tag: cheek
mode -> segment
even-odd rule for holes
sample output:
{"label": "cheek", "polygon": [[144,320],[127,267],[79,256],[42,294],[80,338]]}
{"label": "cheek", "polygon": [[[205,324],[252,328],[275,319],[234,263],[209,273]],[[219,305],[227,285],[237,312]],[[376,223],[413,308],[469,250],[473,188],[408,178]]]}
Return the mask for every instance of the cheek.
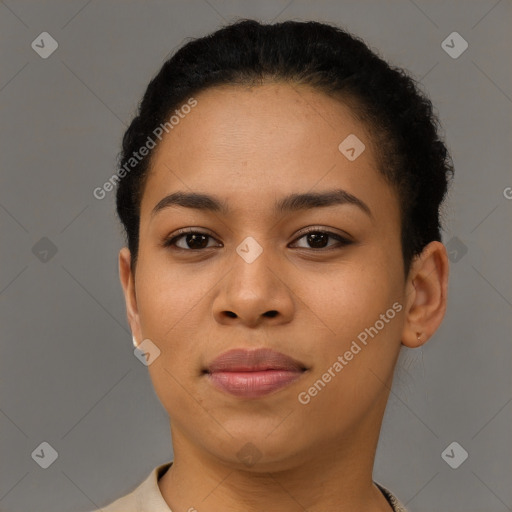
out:
{"label": "cheek", "polygon": [[160,356],[147,368],[156,394],[167,411],[180,411],[177,417],[192,417],[205,413],[191,397],[191,379],[197,370],[198,358],[198,347],[205,346],[205,329],[198,321],[198,315],[204,316],[208,298],[207,294],[211,287],[205,279],[180,267],[157,261],[157,257],[151,260],[147,259],[141,269],[137,292],[137,299],[143,336],[154,342],[160,350]]}
{"label": "cheek", "polygon": [[369,322],[373,323],[393,302],[393,298],[398,288],[394,286],[391,276],[386,267],[377,257],[372,261],[362,258],[356,263],[340,267],[325,274],[306,274],[299,280],[298,295],[306,298],[307,315],[311,317],[311,321],[331,330],[331,335],[335,340],[344,339],[349,335],[368,326]]}
{"label": "cheek", "polygon": [[200,375],[203,350],[210,345],[211,328],[214,322],[212,318],[212,303],[215,284],[220,278],[213,272],[199,271],[196,265],[172,264],[159,254],[151,258],[147,258],[141,266],[137,291],[137,300],[143,336],[154,342],[160,350],[160,356],[148,368],[156,392],[162,402],[168,407],[189,408],[190,396],[183,389],[190,389]]}
{"label": "cheek", "polygon": [[360,252],[358,261],[323,276],[317,276],[304,282],[301,296],[309,297],[308,305],[315,314],[306,309],[311,320],[309,331],[315,333],[316,347],[322,346],[322,351],[315,350],[316,367],[311,380],[315,381],[338,361],[338,356],[343,356],[343,367],[331,388],[333,393],[325,393],[319,405],[325,400],[330,407],[329,400],[344,402],[351,400],[350,395],[356,393],[361,399],[361,403],[368,403],[382,387],[379,377],[385,382],[391,373],[400,347],[403,309],[401,293],[400,269],[392,257],[376,247]]}
{"label": "cheek", "polygon": [[208,284],[198,278],[198,273],[183,265],[172,265],[159,250],[152,254],[147,256],[141,254],[139,265],[140,272],[137,276],[136,290],[138,307],[144,334],[148,337],[152,335],[163,342],[166,338],[165,333],[171,332],[173,328],[179,329],[183,318],[186,322],[187,314],[199,305],[208,291]]}
{"label": "cheek", "polygon": [[[399,289],[390,273],[381,268],[362,265],[356,270],[355,265],[345,272],[336,273],[317,281],[317,286],[311,286],[308,304],[318,316],[310,315],[313,319],[308,328],[315,341],[311,346],[315,364],[311,375],[300,391],[311,397],[310,411],[328,416],[333,425],[346,425],[356,418],[365,415],[382,393],[386,393],[400,347],[400,336],[402,325],[403,306],[400,301]],[[347,417],[347,408],[352,411]],[[332,426],[333,432],[339,427]]]}

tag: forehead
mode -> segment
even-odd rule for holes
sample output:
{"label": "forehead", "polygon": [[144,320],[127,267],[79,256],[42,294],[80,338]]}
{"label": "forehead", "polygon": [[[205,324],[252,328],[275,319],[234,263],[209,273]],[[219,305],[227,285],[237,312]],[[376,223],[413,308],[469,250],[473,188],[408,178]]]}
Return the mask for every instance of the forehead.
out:
{"label": "forehead", "polygon": [[198,105],[175,126],[157,150],[157,154],[171,149],[177,152],[186,140],[187,149],[193,148],[200,150],[202,156],[209,153],[216,157],[220,151],[227,150],[234,156],[237,150],[242,155],[264,157],[264,153],[284,153],[298,150],[297,144],[304,141],[316,142],[315,147],[309,144],[301,148],[302,156],[327,150],[331,153],[336,154],[339,138],[343,134],[358,133],[360,138],[368,140],[365,126],[357,120],[352,110],[345,104],[309,86],[281,83],[271,83],[257,86],[238,86],[226,85],[208,89],[195,96]]}
{"label": "forehead", "polygon": [[187,114],[182,116],[156,148],[141,205],[141,217],[146,216],[161,198],[175,190],[208,191],[227,198],[257,196],[256,204],[263,208],[265,197],[272,199],[287,192],[310,191],[316,186],[323,188],[342,187],[352,193],[366,189],[363,195],[371,195],[371,188],[388,188],[378,170],[368,130],[355,116],[349,106],[319,91],[303,85],[277,83],[254,86],[224,86],[207,89],[194,96],[198,104]]}

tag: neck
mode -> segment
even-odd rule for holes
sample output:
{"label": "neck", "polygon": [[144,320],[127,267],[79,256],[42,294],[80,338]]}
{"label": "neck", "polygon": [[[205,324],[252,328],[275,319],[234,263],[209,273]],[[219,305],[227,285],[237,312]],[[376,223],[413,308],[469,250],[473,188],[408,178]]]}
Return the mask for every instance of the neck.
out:
{"label": "neck", "polygon": [[344,512],[363,510],[367,512],[390,512],[392,508],[372,480],[373,465],[383,411],[377,406],[375,413],[342,440],[324,440],[320,446],[310,446],[306,452],[285,461],[271,461],[268,466],[256,464],[252,467],[240,469],[240,463],[222,461],[200,449],[186,437],[181,429],[171,427],[174,452],[174,463],[158,483],[164,499],[172,511],[227,512],[273,510],[292,512],[307,510],[311,512],[329,511]]}

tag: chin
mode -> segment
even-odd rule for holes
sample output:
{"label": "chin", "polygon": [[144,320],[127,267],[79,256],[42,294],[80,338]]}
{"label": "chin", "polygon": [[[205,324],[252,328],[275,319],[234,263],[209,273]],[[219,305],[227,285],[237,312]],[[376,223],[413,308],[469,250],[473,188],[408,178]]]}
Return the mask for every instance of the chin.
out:
{"label": "chin", "polygon": [[247,433],[236,435],[223,442],[217,443],[208,450],[212,456],[223,462],[229,468],[257,473],[263,473],[285,471],[304,463],[306,447],[302,447],[295,443],[291,444],[289,440],[293,438],[291,433],[284,431],[279,434],[268,434],[272,429],[256,431],[252,434]]}

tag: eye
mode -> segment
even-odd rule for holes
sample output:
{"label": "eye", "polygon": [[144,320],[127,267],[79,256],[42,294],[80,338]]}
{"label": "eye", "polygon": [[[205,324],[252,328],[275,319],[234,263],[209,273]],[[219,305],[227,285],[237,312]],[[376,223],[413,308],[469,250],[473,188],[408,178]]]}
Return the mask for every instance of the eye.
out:
{"label": "eye", "polygon": [[[331,249],[338,248],[349,245],[353,242],[339,234],[316,228],[314,228],[309,230],[297,239],[294,243],[303,239],[305,239],[306,244],[310,246],[298,246],[299,248],[314,249]],[[328,239],[334,239],[339,243],[328,245],[328,244]]]}
{"label": "eye", "polygon": [[[163,246],[186,251],[198,251],[209,248],[223,246],[221,245],[210,244],[210,242],[216,239],[213,236],[206,232],[195,230],[191,228],[185,228],[180,230],[163,241]],[[303,234],[292,243],[296,244],[300,240],[305,239],[306,246],[295,246],[301,248],[317,250],[326,249],[334,249],[349,245],[354,242],[339,234],[317,228],[312,228]],[[333,239],[338,243],[330,244],[328,243],[329,239]]]}
{"label": "eye", "polygon": [[215,247],[215,245],[209,245],[209,241],[214,240],[214,238],[208,233],[187,228],[178,230],[177,234],[172,235],[168,238],[164,240],[163,245],[165,247],[171,247],[187,251],[200,250]]}

